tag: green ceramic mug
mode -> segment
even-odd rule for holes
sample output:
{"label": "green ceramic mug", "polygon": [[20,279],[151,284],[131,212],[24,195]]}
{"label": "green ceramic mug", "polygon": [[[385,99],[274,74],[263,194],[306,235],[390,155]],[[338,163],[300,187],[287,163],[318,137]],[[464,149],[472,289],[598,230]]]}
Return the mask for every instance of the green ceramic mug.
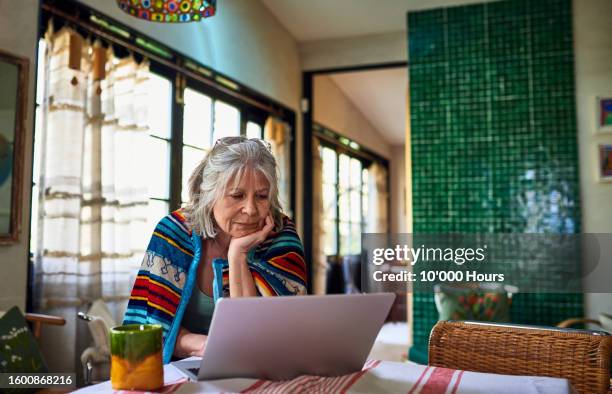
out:
{"label": "green ceramic mug", "polygon": [[112,328],[110,333],[111,351],[111,381],[113,390],[154,390],[163,386],[162,338],[162,327],[158,325],[129,324]]}

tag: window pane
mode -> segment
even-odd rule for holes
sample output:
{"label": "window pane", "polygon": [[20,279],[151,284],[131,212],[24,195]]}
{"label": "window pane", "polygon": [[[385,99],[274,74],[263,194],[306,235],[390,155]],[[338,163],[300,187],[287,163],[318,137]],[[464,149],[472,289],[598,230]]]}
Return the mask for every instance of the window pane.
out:
{"label": "window pane", "polygon": [[349,253],[352,254],[360,254],[361,250],[361,232],[360,225],[358,224],[351,224],[350,240]]}
{"label": "window pane", "polygon": [[261,139],[262,137],[262,129],[260,125],[256,123],[252,122],[248,121],[250,122],[247,122],[246,133],[246,137],[249,138],[257,138]]}
{"label": "window pane", "polygon": [[339,219],[342,221],[349,221],[350,219],[349,200],[349,196],[348,192],[340,192],[338,204],[339,206]]}
{"label": "window pane", "polygon": [[32,194],[31,199],[32,203],[31,210],[30,241],[30,253],[35,253],[36,252],[38,236],[38,221],[39,199],[39,189],[37,184],[32,187]]}
{"label": "window pane", "polygon": [[358,159],[352,158],[351,157],[350,164],[350,186],[358,189],[361,184],[361,170],[362,168],[361,163]]}
{"label": "window pane", "polygon": [[237,108],[221,101],[215,101],[214,128],[213,140],[216,141],[217,139],[229,136],[240,136],[240,113]]}
{"label": "window pane", "polygon": [[359,189],[352,189],[350,192],[350,216],[351,214],[350,221],[356,223],[360,223],[362,219],[362,212],[361,207],[360,194]]}
{"label": "window pane", "polygon": [[363,224],[362,228],[366,229],[367,220],[368,222],[369,206],[369,172],[367,168],[362,170],[362,210]]}
{"label": "window pane", "polygon": [[150,129],[150,134],[167,139],[171,139],[171,114],[172,92],[172,83],[167,79],[151,72],[148,82],[147,95],[149,101],[148,108],[148,122]]}
{"label": "window pane", "polygon": [[347,189],[350,184],[350,170],[349,166],[350,160],[349,156],[344,154],[340,154],[339,161],[340,159],[339,166],[339,182],[340,192]]}
{"label": "window pane", "polygon": [[41,106],[37,106],[35,110],[35,120],[34,149],[33,158],[32,181],[37,184],[40,180],[41,155],[43,132],[42,134],[43,116],[43,111]]}
{"label": "window pane", "polygon": [[322,147],[322,160],[323,178],[323,182],[326,183],[335,184],[337,181],[337,156],[335,151],[326,147]]}
{"label": "window pane", "polygon": [[363,195],[368,194],[369,182],[369,170],[366,168],[365,167],[362,171],[362,193],[365,194]]}
{"label": "window pane", "polygon": [[183,202],[187,202],[189,197],[188,192],[188,181],[193,171],[197,165],[204,158],[205,154],[204,150],[197,149],[187,146],[183,146],[183,155],[182,178],[182,187],[181,198]]}
{"label": "window pane", "polygon": [[142,176],[148,177],[149,192],[150,198],[169,199],[170,187],[170,143],[161,139],[153,137],[148,137],[149,143],[149,147],[147,153],[149,157],[155,158],[155,160],[150,160],[149,164],[150,170],[142,174]]}
{"label": "window pane", "polygon": [[211,113],[212,103],[211,98],[199,92],[186,87],[184,95],[185,104],[184,107],[183,132],[183,143],[204,149],[211,147],[211,137],[210,133],[211,129],[212,111]]}
{"label": "window pane", "polygon": [[169,203],[166,201],[154,200],[150,199],[147,208],[147,234],[152,234],[158,222],[165,216],[169,213]]}
{"label": "window pane", "polygon": [[349,224],[345,222],[340,222],[339,225],[340,247],[340,254],[342,255],[346,255],[350,253],[349,245],[349,241],[350,231]]}
{"label": "window pane", "polygon": [[325,240],[324,251],[325,255],[335,255],[337,252],[336,229],[336,225],[334,220],[327,220],[327,219],[323,221],[325,232]]}
{"label": "window pane", "polygon": [[336,218],[336,204],[337,198],[336,193],[336,189],[335,185],[327,184],[323,184],[323,197],[324,213],[324,217],[330,219]]}
{"label": "window pane", "polygon": [[38,42],[38,56],[37,79],[36,104],[40,105],[43,101],[44,94],[45,80],[44,78],[45,74],[45,59],[46,61],[45,53],[47,45],[45,39],[40,39]]}

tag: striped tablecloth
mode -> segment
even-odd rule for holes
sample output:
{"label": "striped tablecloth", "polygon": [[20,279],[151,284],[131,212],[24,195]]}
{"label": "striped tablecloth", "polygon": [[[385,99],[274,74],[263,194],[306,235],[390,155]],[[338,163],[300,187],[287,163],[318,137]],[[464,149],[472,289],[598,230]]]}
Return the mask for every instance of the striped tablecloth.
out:
{"label": "striped tablecloth", "polygon": [[[178,369],[171,365],[165,365],[165,376],[166,386],[160,392],[185,394],[192,393],[353,393],[398,393],[421,394],[475,394],[479,393],[526,394],[553,394],[575,393],[568,381],[564,379],[544,377],[497,375],[425,366],[409,362],[405,363],[371,360],[365,364],[362,371],[338,377],[301,376],[289,381],[272,381],[243,378],[196,382],[189,382]],[[107,392],[112,391],[108,382],[82,389],[81,392]]]}

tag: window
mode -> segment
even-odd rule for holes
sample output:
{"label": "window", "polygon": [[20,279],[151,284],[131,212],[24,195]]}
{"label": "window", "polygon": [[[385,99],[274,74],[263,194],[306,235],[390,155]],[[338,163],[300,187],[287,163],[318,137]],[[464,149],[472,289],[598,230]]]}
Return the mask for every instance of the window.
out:
{"label": "window", "polygon": [[[147,224],[151,232],[159,219],[188,200],[187,186],[189,177],[197,165],[218,138],[243,135],[249,138],[263,138],[263,127],[266,120],[271,114],[280,114],[283,121],[287,122],[290,131],[294,129],[295,115],[293,111],[239,84],[211,69],[195,63],[152,39],[145,39],[152,47],[143,48],[137,41],[144,36],[128,27],[113,23],[114,29],[105,25],[104,17],[92,13],[86,6],[78,4],[65,5],[60,2],[52,6],[63,12],[78,10],[75,17],[79,21],[70,21],[86,31],[91,22],[90,18],[94,16],[96,25],[107,33],[105,43],[112,43],[118,58],[131,55],[148,59],[150,66],[146,90],[148,94],[146,105],[149,131],[145,148],[151,160],[146,163],[146,171],[142,175],[149,186]],[[35,252],[38,227],[38,202],[42,147],[43,108],[45,93],[45,41],[41,38],[38,49],[35,140],[32,186],[31,250]],[[53,12],[42,10],[41,27],[51,23],[57,26],[66,23],[60,16],[52,18]],[[287,152],[288,172],[294,171],[293,146],[291,152]],[[217,82],[220,78],[227,82],[223,84]],[[116,28],[124,33],[118,34]],[[129,50],[125,48],[141,48]]]}
{"label": "window", "polygon": [[340,261],[343,256],[361,255],[361,234],[367,232],[378,232],[383,233],[388,231],[388,223],[380,219],[387,218],[388,206],[388,161],[351,140],[319,124],[313,123],[313,135],[317,140],[321,161],[322,181],[322,213],[316,213],[316,220],[325,230],[322,248],[329,261]]}
{"label": "window", "polygon": [[42,126],[43,100],[45,93],[45,87],[46,83],[45,76],[45,70],[46,66],[45,61],[46,44],[45,40],[40,39],[38,43],[38,52],[37,79],[37,86],[35,108],[35,136],[34,143],[32,185],[32,191],[31,224],[30,231],[32,235],[30,239],[30,252],[34,252],[36,248],[38,229],[38,224],[39,206],[38,201],[40,190],[39,186],[40,178],[42,139]]}
{"label": "window", "polygon": [[190,88],[186,88],[184,94],[183,131],[183,143],[182,152],[183,156],[182,165],[182,189],[181,198],[182,202],[188,201],[188,180],[193,170],[204,155],[205,151],[211,148],[212,144],[212,117],[213,111],[212,100],[210,97]]}
{"label": "window", "polygon": [[362,178],[361,174],[362,168],[362,164],[358,159],[350,157],[346,154],[340,154],[338,171],[340,175],[338,185],[340,254],[342,255],[355,254],[359,254],[361,249],[361,230],[364,219],[362,212],[362,203],[361,199],[362,185],[361,186]]}
{"label": "window", "polygon": [[325,255],[337,255],[341,256],[355,254],[359,254],[361,250],[361,234],[365,229],[367,214],[367,186],[368,179],[367,172],[362,161],[347,152],[339,153],[331,146],[322,145],[320,150],[323,168],[323,185],[324,227],[327,229],[324,244]]}
{"label": "window", "polygon": [[211,147],[212,141],[212,98],[190,88],[186,88],[184,94],[183,132],[183,144],[195,147],[199,147],[202,149],[207,149]]}
{"label": "window", "polygon": [[215,113],[214,120],[214,126],[213,141],[224,137],[235,136],[240,136],[240,113],[237,108],[221,101],[215,101],[214,109]]}
{"label": "window", "polygon": [[247,121],[246,133],[246,137],[249,138],[263,138],[262,127],[257,123],[250,121],[248,123]]}
{"label": "window", "polygon": [[150,73],[148,82],[148,105],[149,143],[148,150],[149,156],[156,158],[148,163],[150,170],[142,176],[148,176],[149,194],[149,202],[147,214],[147,226],[151,233],[159,220],[169,212],[170,202],[170,180],[171,136],[172,100],[173,90],[171,81],[164,77],[154,73]]}
{"label": "window", "polygon": [[[147,228],[152,232],[159,219],[169,212],[170,200],[170,157],[172,101],[173,88],[171,81],[160,75],[151,72],[147,81],[148,101],[146,106],[149,126],[149,136],[146,149],[150,156],[157,158],[147,163],[148,171],[141,176],[148,177],[147,183],[149,187],[149,202],[147,210]],[[40,39],[38,45],[37,87],[36,98],[36,117],[33,161],[30,252],[34,252],[36,248],[39,208],[38,197],[40,192],[39,185],[42,155],[43,117],[43,103],[46,85],[45,65],[46,40]]]}
{"label": "window", "polygon": [[321,150],[323,166],[323,191],[324,221],[324,228],[328,230],[325,234],[325,245],[324,250],[326,255],[336,255],[338,251],[337,216],[338,192],[338,184],[337,155],[335,151],[328,147],[322,146]]}
{"label": "window", "polygon": [[239,136],[241,119],[239,110],[235,107],[222,101],[213,99],[197,90],[187,87],[184,93],[183,128],[182,167],[182,181],[181,202],[188,202],[188,181],[194,169],[217,139],[229,136]]}

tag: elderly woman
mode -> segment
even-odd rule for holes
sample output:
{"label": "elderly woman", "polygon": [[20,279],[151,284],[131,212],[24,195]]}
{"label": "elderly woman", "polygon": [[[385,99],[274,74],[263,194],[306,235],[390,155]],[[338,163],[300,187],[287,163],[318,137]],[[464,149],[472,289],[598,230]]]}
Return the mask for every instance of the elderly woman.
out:
{"label": "elderly woman", "polygon": [[202,356],[216,300],[222,297],[243,297],[306,294],[306,271],[302,246],[292,222],[282,214],[278,196],[277,163],[263,140],[238,137],[227,137],[219,140],[195,169],[189,180],[189,201],[185,207],[166,216],[156,226],[133,288],[123,323],[152,323],[162,325],[164,333],[163,359],[166,364],[173,357]]}

